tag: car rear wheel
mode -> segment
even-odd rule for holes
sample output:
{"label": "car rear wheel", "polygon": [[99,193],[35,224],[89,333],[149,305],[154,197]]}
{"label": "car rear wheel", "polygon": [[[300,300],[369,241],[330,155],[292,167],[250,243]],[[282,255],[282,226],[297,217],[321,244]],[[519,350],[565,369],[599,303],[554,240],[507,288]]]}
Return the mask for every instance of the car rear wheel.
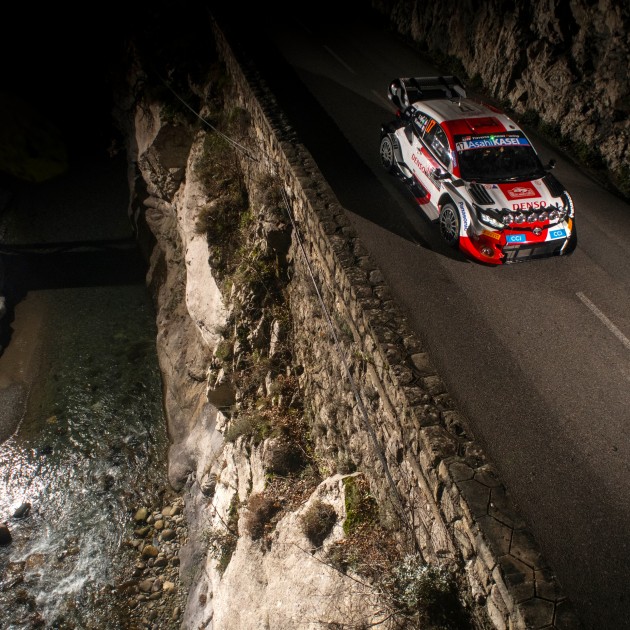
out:
{"label": "car rear wheel", "polygon": [[382,137],[380,145],[380,153],[381,163],[384,169],[391,173],[394,169],[394,150],[392,141],[389,135],[386,135]]}
{"label": "car rear wheel", "polygon": [[460,227],[460,216],[458,211],[452,203],[446,203],[442,208],[438,219],[440,232],[443,239],[449,246],[454,247],[458,246]]}

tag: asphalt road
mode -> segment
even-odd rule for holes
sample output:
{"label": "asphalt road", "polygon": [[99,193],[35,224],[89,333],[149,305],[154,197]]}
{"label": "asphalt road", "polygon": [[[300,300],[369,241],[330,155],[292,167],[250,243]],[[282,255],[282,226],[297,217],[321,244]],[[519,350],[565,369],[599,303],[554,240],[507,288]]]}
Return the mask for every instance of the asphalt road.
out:
{"label": "asphalt road", "polygon": [[402,184],[382,170],[378,158],[379,125],[392,117],[393,108],[386,98],[386,88],[393,77],[444,73],[386,29],[357,14],[318,18],[314,10],[294,10],[265,20],[263,28],[238,30],[296,129],[330,183],[417,335],[423,340],[437,368],[468,421],[472,433],[498,467],[503,480],[587,629],[630,628],[630,443],[627,432],[630,416],[630,206],[606,191],[534,133],[529,133],[543,160],[557,159],[555,174],[574,197],[579,241],[574,255],[492,268],[469,262],[441,244],[436,226],[429,223]]}

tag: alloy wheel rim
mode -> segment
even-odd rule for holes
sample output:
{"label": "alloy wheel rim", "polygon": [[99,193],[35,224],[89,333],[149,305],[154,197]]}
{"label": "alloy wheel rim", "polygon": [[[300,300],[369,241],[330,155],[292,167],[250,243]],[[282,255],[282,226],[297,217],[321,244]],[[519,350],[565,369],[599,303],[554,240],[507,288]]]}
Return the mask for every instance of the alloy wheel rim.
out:
{"label": "alloy wheel rim", "polygon": [[386,167],[390,167],[392,164],[393,149],[390,141],[386,137],[381,144],[381,159],[383,163]]}
{"label": "alloy wheel rim", "polygon": [[452,242],[456,236],[456,230],[457,224],[455,216],[453,210],[449,207],[444,208],[440,216],[440,223],[442,231],[443,236],[448,242]]}

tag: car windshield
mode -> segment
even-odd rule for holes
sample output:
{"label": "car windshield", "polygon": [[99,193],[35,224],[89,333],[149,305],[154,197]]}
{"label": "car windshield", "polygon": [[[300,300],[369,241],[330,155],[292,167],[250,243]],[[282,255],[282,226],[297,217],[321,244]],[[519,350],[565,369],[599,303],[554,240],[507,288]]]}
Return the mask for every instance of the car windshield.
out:
{"label": "car windshield", "polygon": [[541,162],[527,139],[522,133],[498,134],[471,136],[456,136],[456,143],[457,156],[460,168],[461,176],[464,180],[491,183],[499,182],[520,181],[539,178],[545,175]]}

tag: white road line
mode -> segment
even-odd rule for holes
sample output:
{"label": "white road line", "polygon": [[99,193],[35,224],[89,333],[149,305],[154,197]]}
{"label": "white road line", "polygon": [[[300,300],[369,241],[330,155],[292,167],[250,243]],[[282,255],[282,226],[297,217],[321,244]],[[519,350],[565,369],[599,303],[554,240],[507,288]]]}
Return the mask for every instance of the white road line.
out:
{"label": "white road line", "polygon": [[342,59],[333,51],[327,46],[323,44],[323,48],[334,58],[347,70],[352,74],[356,74],[356,72]]}
{"label": "white road line", "polygon": [[621,342],[630,351],[630,340],[610,321],[598,307],[594,304],[581,292],[577,292],[576,295],[598,318]]}

